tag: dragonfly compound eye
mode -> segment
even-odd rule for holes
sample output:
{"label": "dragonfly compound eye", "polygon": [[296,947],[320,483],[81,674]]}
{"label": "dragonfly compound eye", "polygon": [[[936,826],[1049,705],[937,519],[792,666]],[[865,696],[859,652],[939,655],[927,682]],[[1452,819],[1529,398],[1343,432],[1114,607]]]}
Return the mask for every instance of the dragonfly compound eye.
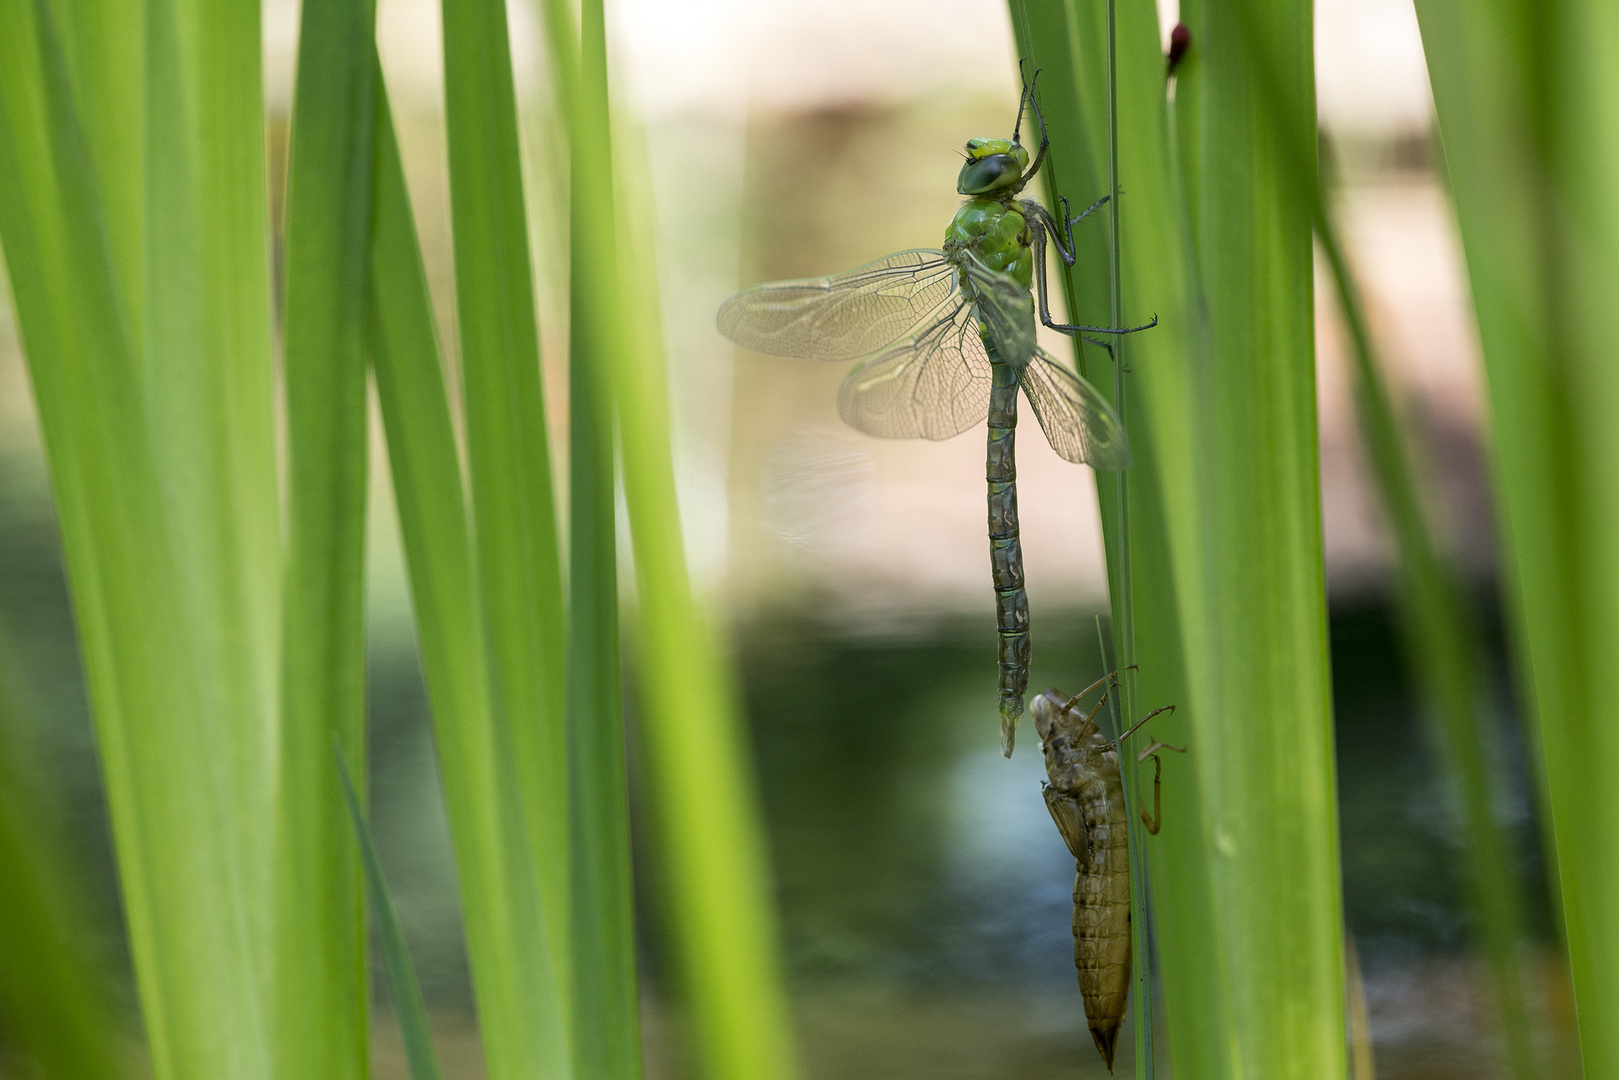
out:
{"label": "dragonfly compound eye", "polygon": [[998,153],[965,163],[958,177],[958,193],[965,195],[981,195],[1014,185],[1022,176],[1022,167],[1013,153]]}

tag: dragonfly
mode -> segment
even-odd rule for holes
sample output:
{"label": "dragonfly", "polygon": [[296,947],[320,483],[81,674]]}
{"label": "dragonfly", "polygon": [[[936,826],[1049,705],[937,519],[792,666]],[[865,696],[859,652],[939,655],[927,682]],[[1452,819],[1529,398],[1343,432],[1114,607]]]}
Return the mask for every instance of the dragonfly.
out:
{"label": "dragonfly", "polygon": [[[1054,451],[1066,460],[1110,472],[1129,468],[1130,450],[1124,427],[1106,398],[1091,384],[1036,343],[1036,307],[1042,324],[1065,335],[1133,333],[1157,324],[1120,328],[1057,323],[1050,313],[1046,267],[1048,245],[1071,268],[1075,262],[1073,226],[1107,201],[1105,197],[1075,217],[1064,199],[1060,219],[1034,198],[1020,197],[1047,159],[1050,141],[1034,91],[1038,70],[1023,90],[1011,139],[969,138],[956,190],[966,198],[946,230],[943,248],[904,250],[839,275],[759,284],[736,292],[719,307],[718,330],[738,345],[771,355],[828,361],[861,360],[841,384],[837,405],[845,423],[877,437],[946,439],[987,420],[988,527],[997,607],[1001,752],[1010,758],[1027,687],[1030,656],[1029,616],[1018,524],[1014,441],[1020,388]],[[1041,131],[1033,161],[1019,135],[1027,106]]]}
{"label": "dragonfly", "polygon": [[[1097,1049],[1110,1073],[1113,1069],[1117,1038],[1127,1004],[1132,964],[1130,862],[1128,847],[1129,812],[1123,789],[1117,748],[1122,741],[1157,715],[1175,710],[1173,704],[1153,710],[1115,740],[1105,740],[1096,719],[1117,679],[1111,673],[1070,699],[1054,688],[1037,695],[1031,707],[1049,779],[1041,788],[1049,813],[1076,862],[1072,927],[1075,963],[1088,1025]],[[1141,808],[1142,819],[1151,834],[1158,834],[1161,817],[1158,782],[1155,778],[1153,815]],[[1081,699],[1104,684],[1109,684],[1088,714],[1076,707]],[[1160,749],[1183,750],[1153,741],[1138,759],[1144,760]]]}

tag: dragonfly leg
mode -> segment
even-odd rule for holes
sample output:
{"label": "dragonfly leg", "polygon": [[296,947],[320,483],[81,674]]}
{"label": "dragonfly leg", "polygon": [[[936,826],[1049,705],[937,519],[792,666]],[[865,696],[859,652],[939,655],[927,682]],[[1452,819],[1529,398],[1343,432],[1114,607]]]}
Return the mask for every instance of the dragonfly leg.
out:
{"label": "dragonfly leg", "polygon": [[1155,763],[1153,812],[1149,815],[1144,802],[1140,809],[1140,816],[1150,835],[1157,835],[1161,828],[1161,759],[1155,751],[1163,749],[1184,753],[1186,749],[1155,741],[1138,756],[1138,761],[1143,761],[1150,756]]}
{"label": "dragonfly leg", "polygon": [[[1036,290],[1041,321],[1048,328],[1070,335],[1079,335],[1085,333],[1119,334],[1132,333],[1157,326],[1158,320],[1155,314],[1149,323],[1133,327],[1115,328],[1073,324],[1059,324],[1054,321],[1050,312],[1047,273],[1044,257],[1048,228],[1041,216],[1049,217],[1049,212],[1041,208],[1032,221],[1032,256],[1035,274]],[[1059,250],[1068,265],[1073,265],[1072,252],[1064,252],[1059,244]],[[1023,206],[1038,206],[1030,200],[1025,200]]]}
{"label": "dragonfly leg", "polygon": [[[1118,685],[1118,671],[1112,671],[1097,680],[1090,685],[1068,699],[1062,707],[1062,711],[1067,712],[1074,709],[1082,698],[1105,684],[1109,684],[1110,688]],[[1138,670],[1138,665],[1129,665],[1124,670]],[[1097,704],[1099,705],[1106,700],[1107,690]]]}
{"label": "dragonfly leg", "polygon": [[1068,699],[1061,709],[1065,712],[1071,711],[1082,698],[1103,685],[1116,682],[1117,672],[1110,672]]}
{"label": "dragonfly leg", "polygon": [[[1037,242],[1048,238],[1067,267],[1075,266],[1077,257],[1072,227],[1110,200],[1104,195],[1075,217],[1070,214],[1069,202],[1065,196],[1059,197],[1062,210],[1061,216],[1054,215],[1036,199],[1019,199],[1019,207],[1031,223]],[[1038,235],[1043,226],[1046,236]],[[1038,249],[1034,257],[1039,258]]]}
{"label": "dragonfly leg", "polygon": [[[1020,81],[1022,85],[1018,113],[1015,121],[1012,142],[1016,144],[1020,143],[1021,124],[1026,106],[1031,107],[1035,113],[1041,131],[1042,151],[1049,140],[1044,122],[1035,98],[1038,77],[1042,69],[1036,67],[1032,76],[1025,76],[1025,69],[1029,62],[1029,57],[1020,57],[1019,62]],[[1039,169],[1035,167],[1029,170],[1027,177],[1032,177]]]}
{"label": "dragonfly leg", "polygon": [[1058,196],[1062,212],[1060,217],[1052,215],[1045,207],[1031,200],[1038,216],[1043,218],[1052,236],[1052,240],[1067,266],[1072,267],[1076,260],[1076,249],[1072,228],[1109,201],[1110,197],[1105,194],[1076,216],[1071,214],[1070,204],[1066,196]]}
{"label": "dragonfly leg", "polygon": [[[1076,741],[1082,741],[1089,738],[1092,732],[1097,730],[1096,718],[1103,706],[1107,702],[1109,691],[1118,684],[1114,683],[1104,691],[1085,718],[1075,736]],[[1097,684],[1082,692],[1063,706],[1064,711],[1070,709],[1084,693],[1088,693]],[[1114,679],[1114,673],[1110,673],[1103,681]]]}
{"label": "dragonfly leg", "polygon": [[1155,756],[1158,750],[1168,750],[1179,753],[1185,753],[1187,748],[1176,747],[1155,739],[1150,742],[1149,746],[1137,755],[1138,762],[1146,760],[1150,757]]}
{"label": "dragonfly leg", "polygon": [[1076,335],[1086,332],[1108,334],[1129,334],[1153,328],[1159,323],[1155,314],[1148,323],[1130,327],[1103,327],[1073,324],[1059,324],[1051,321],[1048,310],[1042,312],[1042,323],[1050,329],[1069,335]]}
{"label": "dragonfly leg", "polygon": [[1066,198],[1062,199],[1066,224],[1069,228],[1078,224],[1091,214],[1109,201],[1110,195],[1103,195],[1078,215],[1071,217],[1067,217],[1068,205]]}
{"label": "dragonfly leg", "polygon": [[[1028,61],[1028,57],[1020,57],[1019,61],[1020,79],[1022,85],[1018,110],[1015,121],[1012,142],[1018,144],[1020,137],[1021,123],[1026,105],[1030,95],[1030,82],[1024,78],[1024,68]],[[1038,68],[1035,75],[1037,80]]]}
{"label": "dragonfly leg", "polygon": [[[1041,69],[1036,68],[1020,101],[1019,122],[1020,127],[1025,98],[1034,115],[1039,128],[1041,137],[1037,153],[1029,168],[1020,179],[1017,185],[1017,190],[1021,190],[1038,175],[1049,149],[1049,137],[1043,115],[1035,96],[1035,90]],[[1019,142],[1018,128],[1014,128],[1013,143]],[[1022,67],[1020,60],[1020,72]]]}
{"label": "dragonfly leg", "polygon": [[[1108,685],[1084,719],[1075,738],[1085,740],[1097,727],[1095,719],[1108,698],[1109,692],[1118,686],[1117,679],[1118,672],[1114,671],[1107,674],[1069,699],[1062,707],[1063,712],[1074,710],[1080,700],[1089,693],[1105,683]],[[1134,664],[1125,670],[1135,669]]]}
{"label": "dragonfly leg", "polygon": [[1152,711],[1125,731],[1117,738],[1107,745],[1104,749],[1115,749],[1123,740],[1127,738],[1156,716],[1166,712],[1174,713],[1176,706],[1172,704],[1161,707]]}
{"label": "dragonfly leg", "polygon": [[[1040,265],[1044,265],[1040,253],[1045,242],[1049,240],[1066,266],[1071,267],[1076,263],[1076,257],[1071,228],[1065,229],[1059,220],[1039,201],[1032,199],[1020,199],[1017,206],[1029,222],[1033,236],[1034,258]],[[1066,213],[1067,203],[1065,198],[1062,204]]]}
{"label": "dragonfly leg", "polygon": [[1150,835],[1156,835],[1160,832],[1161,826],[1161,758],[1156,754],[1151,756],[1155,764],[1153,812],[1149,817],[1144,801],[1140,809],[1141,818]]}
{"label": "dragonfly leg", "polygon": [[[1046,268],[1046,250],[1048,230],[1041,217],[1045,210],[1042,206],[1041,213],[1031,216],[1032,234],[1032,258],[1038,303],[1042,321],[1048,326],[1052,325],[1050,317],[1048,291],[1048,278]],[[1059,242],[1058,250],[1067,265],[1073,265],[1074,256],[1072,251],[1064,251]]]}

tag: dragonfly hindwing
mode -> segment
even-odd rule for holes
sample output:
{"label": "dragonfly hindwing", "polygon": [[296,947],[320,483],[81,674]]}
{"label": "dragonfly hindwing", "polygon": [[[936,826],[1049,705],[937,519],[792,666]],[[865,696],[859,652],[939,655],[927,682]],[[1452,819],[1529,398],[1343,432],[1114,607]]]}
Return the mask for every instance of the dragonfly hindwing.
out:
{"label": "dragonfly hindwing", "polygon": [[893,345],[854,368],[845,379],[839,391],[839,413],[845,421],[857,429],[878,437],[947,439],[983,421],[987,413],[992,371],[968,303],[958,295],[955,310],[947,310],[916,334]]}
{"label": "dragonfly hindwing", "polygon": [[1034,359],[1019,375],[1019,382],[1052,448],[1063,458],[1074,463],[1085,463],[1100,471],[1119,471],[1130,467],[1131,455],[1125,429],[1108,401],[1084,378],[1068,370],[1042,349],[1036,348]]}

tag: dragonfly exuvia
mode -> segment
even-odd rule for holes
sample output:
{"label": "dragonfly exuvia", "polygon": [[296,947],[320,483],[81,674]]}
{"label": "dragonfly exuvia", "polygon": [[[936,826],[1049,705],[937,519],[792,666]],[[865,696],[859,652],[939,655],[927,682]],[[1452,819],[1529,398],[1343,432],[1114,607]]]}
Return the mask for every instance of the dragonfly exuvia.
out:
{"label": "dragonfly exuvia", "polygon": [[[1173,705],[1155,709],[1114,740],[1104,738],[1096,720],[1111,692],[1117,688],[1116,673],[1109,673],[1071,699],[1053,688],[1036,696],[1031,707],[1049,778],[1041,790],[1049,812],[1076,863],[1072,925],[1075,961],[1087,1020],[1095,1045],[1110,1073],[1113,1069],[1117,1037],[1130,993],[1132,957],[1130,860],[1128,848],[1129,808],[1124,796],[1118,752],[1119,743],[1158,715],[1175,710]],[[1150,834],[1157,835],[1161,821],[1160,772],[1155,772],[1153,814],[1141,805],[1141,818]],[[1185,750],[1152,740],[1137,761],[1151,757],[1161,767],[1156,751],[1165,748],[1182,754]],[[1090,711],[1078,708],[1079,700],[1099,687],[1106,687]]]}
{"label": "dragonfly exuvia", "polygon": [[[1053,449],[1066,460],[1110,471],[1127,469],[1131,458],[1124,428],[1103,394],[1036,344],[1036,295],[1041,323],[1064,334],[1133,332],[1157,324],[1118,328],[1056,323],[1049,310],[1046,259],[1048,242],[1069,267],[1075,263],[1072,227],[1086,215],[1056,217],[1036,199],[1019,197],[1044,164],[1050,141],[1031,85],[1022,93],[1012,139],[969,139],[956,190],[967,197],[946,230],[943,248],[902,251],[837,276],[759,284],[735,293],[718,309],[717,328],[738,345],[773,355],[830,361],[864,360],[844,379],[839,394],[839,413],[849,425],[877,437],[945,439],[988,419],[988,520],[999,632],[1001,749],[1009,757],[1028,681],[1030,642],[1015,489],[1014,435],[1020,386]],[[1042,136],[1033,161],[1018,139],[1025,106],[1031,107]]]}

